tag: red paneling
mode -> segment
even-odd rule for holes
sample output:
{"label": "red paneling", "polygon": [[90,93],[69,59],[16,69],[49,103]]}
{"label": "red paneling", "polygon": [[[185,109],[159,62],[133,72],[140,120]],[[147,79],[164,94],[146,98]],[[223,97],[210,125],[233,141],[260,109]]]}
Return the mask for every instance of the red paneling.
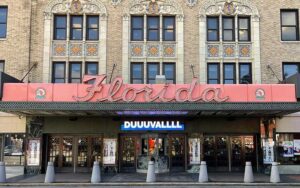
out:
{"label": "red paneling", "polygon": [[17,84],[13,83],[5,83],[3,89],[4,90],[3,95],[2,101],[27,101],[27,91],[28,87],[26,86],[29,84],[25,83],[21,83]]}

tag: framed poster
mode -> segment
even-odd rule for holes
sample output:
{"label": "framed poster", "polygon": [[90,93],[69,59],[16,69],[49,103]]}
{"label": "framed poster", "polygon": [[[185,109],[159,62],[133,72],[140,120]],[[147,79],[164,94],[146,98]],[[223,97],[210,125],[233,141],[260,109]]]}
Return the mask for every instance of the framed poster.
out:
{"label": "framed poster", "polygon": [[266,164],[272,164],[273,161],[274,163],[274,143],[273,139],[263,139],[263,163]]}
{"label": "framed poster", "polygon": [[283,157],[294,157],[294,154],[293,141],[284,141],[282,142],[283,150],[284,150]]}
{"label": "framed poster", "polygon": [[117,143],[117,139],[112,139],[104,138],[103,141],[103,164],[106,165],[115,165],[116,163],[116,159]]}
{"label": "framed poster", "polygon": [[28,141],[27,156],[27,165],[30,166],[39,166],[40,162],[40,139],[32,139]]}
{"label": "framed poster", "polygon": [[190,164],[200,164],[201,157],[200,146],[201,146],[200,143],[200,138],[190,138],[188,139],[189,147],[189,160]]}
{"label": "framed poster", "polygon": [[300,155],[300,140],[299,139],[295,139],[294,142],[294,155],[298,155],[296,156]]}

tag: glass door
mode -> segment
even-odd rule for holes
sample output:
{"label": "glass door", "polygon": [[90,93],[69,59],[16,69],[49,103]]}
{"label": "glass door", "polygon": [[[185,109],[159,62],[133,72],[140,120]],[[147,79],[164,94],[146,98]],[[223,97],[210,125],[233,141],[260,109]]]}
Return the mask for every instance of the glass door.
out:
{"label": "glass door", "polygon": [[185,169],[185,136],[183,135],[170,135],[172,136],[169,136],[170,154],[169,152],[170,160],[170,167],[171,171],[184,171]]}
{"label": "glass door", "polygon": [[121,149],[120,162],[120,168],[122,172],[135,172],[136,170],[136,138],[135,136],[131,136],[121,135],[121,140],[120,145]]}

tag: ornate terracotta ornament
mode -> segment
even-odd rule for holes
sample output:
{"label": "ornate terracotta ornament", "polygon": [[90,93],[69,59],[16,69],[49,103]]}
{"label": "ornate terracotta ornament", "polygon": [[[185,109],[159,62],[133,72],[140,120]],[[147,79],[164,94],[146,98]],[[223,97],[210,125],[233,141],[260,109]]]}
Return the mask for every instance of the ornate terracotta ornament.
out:
{"label": "ornate terracotta ornament", "polygon": [[70,9],[72,12],[77,13],[82,11],[82,2],[81,4],[80,0],[72,0],[71,4]]}
{"label": "ornate terracotta ornament", "polygon": [[227,0],[224,4],[223,10],[224,14],[229,15],[233,15],[235,13],[236,9],[236,5],[232,2],[229,0]]}
{"label": "ornate terracotta ornament", "polygon": [[111,3],[114,7],[121,3],[121,0],[111,0]]}
{"label": "ornate terracotta ornament", "polygon": [[159,6],[157,2],[155,1],[157,0],[151,0],[149,3],[149,4],[147,8],[148,13],[151,14],[158,14],[159,12]]}
{"label": "ornate terracotta ornament", "polygon": [[186,5],[191,8],[195,6],[198,2],[198,0],[186,0]]}

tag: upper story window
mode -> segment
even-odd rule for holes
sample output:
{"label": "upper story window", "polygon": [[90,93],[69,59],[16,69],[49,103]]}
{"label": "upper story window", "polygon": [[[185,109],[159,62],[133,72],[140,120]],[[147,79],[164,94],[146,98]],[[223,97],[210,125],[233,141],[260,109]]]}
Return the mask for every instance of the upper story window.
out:
{"label": "upper story window", "polygon": [[96,62],[86,62],[85,65],[85,74],[88,75],[97,75],[98,73],[98,63]]}
{"label": "upper story window", "polygon": [[53,62],[53,70],[52,79],[52,83],[65,83],[65,62]]}
{"label": "upper story window", "polygon": [[54,18],[54,40],[66,40],[67,36],[66,38],[67,28],[67,16],[56,15]]}
{"label": "upper story window", "polygon": [[81,16],[71,16],[71,22],[70,35],[70,39],[73,40],[82,40],[83,32],[83,17]]}
{"label": "upper story window", "polygon": [[[238,41],[250,41],[251,39],[251,30],[250,17],[245,16],[233,17],[223,16],[222,18],[213,16],[213,17],[209,16],[208,18],[207,16],[207,41],[219,41],[220,39],[220,33],[219,22],[222,21],[222,25],[221,23],[222,29],[222,40],[225,41],[235,41],[237,37]],[[235,20],[237,19],[238,24],[237,31],[235,25]]]}
{"label": "upper story window", "polygon": [[224,63],[223,66],[223,83],[226,84],[235,84],[236,82],[236,77],[235,64],[233,63]]}
{"label": "upper story window", "polygon": [[238,20],[238,37],[239,41],[249,41],[251,40],[250,23],[250,17],[239,17]]}
{"label": "upper story window", "polygon": [[234,22],[234,17],[223,17],[223,40],[226,41],[234,41],[235,39],[235,34],[234,29],[235,31]]}
{"label": "upper story window", "polygon": [[71,62],[69,65],[69,83],[81,83],[82,75],[82,66],[81,62]]}
{"label": "upper story window", "polygon": [[168,17],[163,17],[163,40],[166,41],[175,41],[175,17],[173,16],[166,16]]}
{"label": "upper story window", "polygon": [[210,41],[218,41],[219,39],[219,18],[217,17],[208,17],[207,20],[207,40]]}
{"label": "upper story window", "polygon": [[220,64],[218,63],[209,63],[207,66],[208,71],[207,72],[207,78],[208,84],[219,84],[220,82]]}
{"label": "upper story window", "polygon": [[143,63],[131,63],[131,83],[134,84],[143,84],[144,82],[144,67]]}
{"label": "upper story window", "polygon": [[[175,22],[176,22],[175,16],[147,16],[146,20],[145,18],[146,24],[144,24],[144,16],[132,16],[131,19],[131,41],[143,41],[146,36],[147,41],[160,41],[160,33],[162,33],[162,40],[165,41],[175,41],[176,39],[176,26]],[[145,37],[144,34],[144,30],[146,30],[146,35]],[[161,23],[162,21],[162,28],[160,27]],[[146,25],[146,28],[143,27]]]}
{"label": "upper story window", "polygon": [[0,60],[0,72],[4,72],[4,66],[5,68],[4,64],[5,66],[5,61],[4,60]]}
{"label": "upper story window", "polygon": [[0,7],[0,38],[6,38],[7,28],[7,15],[8,11],[7,7]]}
{"label": "upper story window", "polygon": [[239,66],[239,83],[242,84],[252,84],[252,72],[251,63],[240,63]]}
{"label": "upper story window", "polygon": [[86,39],[89,40],[99,40],[99,17],[97,16],[87,16],[87,22],[86,31],[87,29],[86,35]]}
{"label": "upper story window", "polygon": [[155,84],[156,82],[156,75],[159,75],[159,63],[148,63],[147,66],[147,83],[150,84]]}
{"label": "upper story window", "polygon": [[297,73],[300,73],[300,63],[283,63],[283,78],[284,80],[293,75]]}
{"label": "upper story window", "polygon": [[281,40],[284,41],[294,41],[299,40],[299,27],[298,14],[298,10],[281,10]]}
{"label": "upper story window", "polygon": [[147,17],[147,40],[150,41],[159,41],[159,36],[160,38],[159,33],[160,32],[159,25],[160,25],[159,22],[159,17],[157,16],[154,17],[150,16],[152,17]]}
{"label": "upper story window", "polygon": [[163,75],[165,75],[166,79],[166,83],[175,84],[176,82],[176,70],[175,63],[163,63]]}

